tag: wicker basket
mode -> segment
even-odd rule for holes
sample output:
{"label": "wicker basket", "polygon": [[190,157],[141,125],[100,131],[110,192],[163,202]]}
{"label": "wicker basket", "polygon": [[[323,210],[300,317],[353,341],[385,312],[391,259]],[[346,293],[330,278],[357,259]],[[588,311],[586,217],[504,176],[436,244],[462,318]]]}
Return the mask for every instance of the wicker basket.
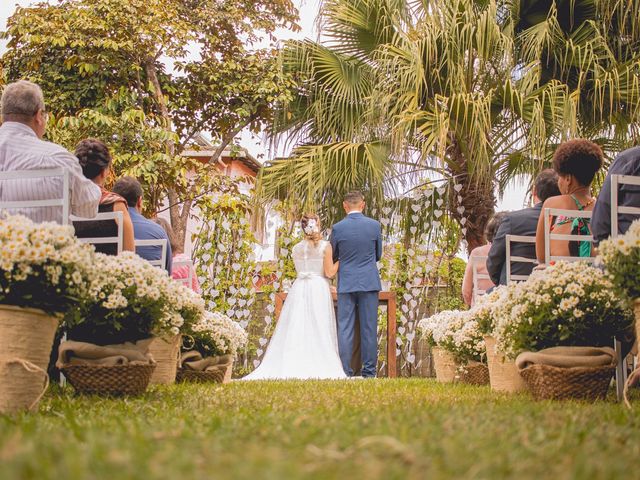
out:
{"label": "wicker basket", "polygon": [[463,366],[458,369],[458,378],[460,382],[473,385],[489,385],[490,382],[488,365],[478,362],[472,362]]}
{"label": "wicker basket", "polygon": [[488,336],[484,337],[487,353],[487,358],[490,381],[491,389],[495,391],[513,393],[527,390],[527,385],[519,373],[514,361],[511,361],[505,358],[504,355],[495,351],[495,338]]}
{"label": "wicker basket", "polygon": [[113,366],[95,365],[70,365],[62,368],[63,374],[78,393],[85,394],[108,395],[118,396],[125,395],[140,395],[146,391],[156,367],[155,363],[148,365],[117,365]]}
{"label": "wicker basket", "polygon": [[177,372],[176,381],[179,382],[202,383],[220,383],[225,384],[231,381],[233,366],[233,362],[230,364],[222,365],[214,370],[203,371],[195,370],[188,368],[178,368]]}
{"label": "wicker basket", "polygon": [[562,368],[545,365],[535,364],[520,370],[520,374],[525,380],[534,398],[538,400],[549,399],[555,400],[576,399],[593,401],[605,398],[610,383],[615,371],[615,366]]}
{"label": "wicker basket", "polygon": [[204,371],[200,371],[178,367],[176,380],[177,382],[196,383],[223,383],[226,369],[224,370]]}
{"label": "wicker basket", "polygon": [[175,383],[180,351],[181,339],[181,335],[177,335],[170,337],[157,337],[153,339],[149,345],[149,351],[157,365],[154,373],[151,379],[151,384],[171,384]]}
{"label": "wicker basket", "polygon": [[453,382],[458,374],[457,369],[457,365],[451,353],[439,347],[433,347],[432,352],[434,364],[434,368],[436,373],[436,378],[439,382],[448,383]]}
{"label": "wicker basket", "polygon": [[0,413],[11,413],[23,410],[32,410],[36,408],[48,380],[46,372],[49,363],[54,337],[59,323],[57,318],[49,315],[41,310],[4,305],[0,305]]}

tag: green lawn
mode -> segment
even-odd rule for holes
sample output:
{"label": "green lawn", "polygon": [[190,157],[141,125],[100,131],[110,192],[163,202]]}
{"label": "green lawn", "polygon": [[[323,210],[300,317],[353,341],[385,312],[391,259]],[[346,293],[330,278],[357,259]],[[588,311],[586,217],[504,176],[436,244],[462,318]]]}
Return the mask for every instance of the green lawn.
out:
{"label": "green lawn", "polygon": [[485,388],[436,384],[433,380],[412,379],[408,380],[368,380],[313,382],[233,383],[229,385],[155,387],[145,397],[125,400],[75,397],[71,390],[47,395],[37,414],[0,418],[0,479],[186,479],[405,478],[544,478],[634,478],[640,466],[640,415],[610,401],[592,405],[567,402],[533,402],[525,396],[495,395]]}

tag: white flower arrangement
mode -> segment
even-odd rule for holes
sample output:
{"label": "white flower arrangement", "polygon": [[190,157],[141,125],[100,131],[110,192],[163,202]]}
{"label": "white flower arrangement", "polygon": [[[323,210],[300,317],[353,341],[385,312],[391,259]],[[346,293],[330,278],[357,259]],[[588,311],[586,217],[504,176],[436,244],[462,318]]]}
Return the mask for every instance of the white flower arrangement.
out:
{"label": "white flower arrangement", "polygon": [[440,312],[419,322],[418,327],[431,345],[440,347],[452,353],[457,362],[464,364],[472,360],[479,361],[485,355],[486,349],[484,340],[477,321],[473,318],[470,311],[449,310]]}
{"label": "white flower arrangement", "polygon": [[232,320],[227,316],[218,312],[206,312],[199,322],[195,323],[192,327],[190,336],[193,338],[194,344],[193,348],[199,351],[204,357],[230,354],[235,356],[240,349],[245,347],[248,341],[248,333],[241,327],[239,323]]}
{"label": "white flower arrangement", "polygon": [[492,292],[479,297],[474,305],[469,311],[469,316],[478,323],[478,327],[483,335],[493,335],[493,331],[495,327],[495,314],[494,310],[499,307],[501,301],[509,297],[514,290],[515,284],[508,286],[497,286]]}
{"label": "white flower arrangement", "polygon": [[93,247],[83,244],[75,237],[73,228],[52,223],[37,224],[23,216],[0,216],[0,303],[42,309],[52,314],[69,312],[76,304],[78,298],[86,295],[87,279],[93,268]]}
{"label": "white flower arrangement", "polygon": [[616,238],[611,238],[600,243],[598,248],[599,254],[599,259],[605,266],[609,274],[609,278],[620,291],[624,292],[627,297],[634,300],[640,298],[640,220],[636,220],[631,225],[628,231],[623,235]]}
{"label": "white flower arrangement", "polygon": [[120,255],[113,256],[96,253],[87,295],[81,300],[82,323],[72,333],[74,339],[83,339],[106,342],[134,341],[154,335],[177,334],[186,330],[204,316],[204,301],[190,289],[175,281],[168,276],[165,270],[157,268],[132,252],[124,252]]}
{"label": "white flower arrangement", "polygon": [[494,335],[496,339],[496,349],[513,358],[523,351],[535,351],[554,346],[611,346],[614,336],[619,336],[629,329],[631,322],[630,312],[617,298],[608,275],[599,269],[582,262],[565,263],[560,262],[541,271],[534,272],[528,280],[508,287],[494,304],[491,310],[495,323]]}

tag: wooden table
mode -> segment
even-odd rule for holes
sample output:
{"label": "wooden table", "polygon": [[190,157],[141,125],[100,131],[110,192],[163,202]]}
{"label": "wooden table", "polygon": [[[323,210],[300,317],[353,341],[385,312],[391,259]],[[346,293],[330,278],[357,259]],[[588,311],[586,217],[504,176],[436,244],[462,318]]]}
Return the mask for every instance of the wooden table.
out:
{"label": "wooden table", "polygon": [[[379,305],[387,305],[387,327],[386,331],[387,351],[387,376],[390,378],[397,378],[397,372],[396,339],[396,296],[394,292],[387,291],[379,292]],[[287,296],[287,292],[281,292],[276,294],[276,304],[275,315],[276,321],[278,320],[285,300]],[[337,302],[337,292],[332,292],[334,303]]]}

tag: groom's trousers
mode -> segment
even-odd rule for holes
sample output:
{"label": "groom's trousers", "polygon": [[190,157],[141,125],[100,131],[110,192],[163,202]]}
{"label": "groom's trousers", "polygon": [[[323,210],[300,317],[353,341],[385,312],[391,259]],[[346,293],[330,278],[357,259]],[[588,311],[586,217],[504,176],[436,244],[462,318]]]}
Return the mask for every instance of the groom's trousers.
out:
{"label": "groom's trousers", "polygon": [[349,376],[353,375],[351,360],[353,347],[356,310],[359,316],[361,344],[362,372],[362,377],[375,377],[377,368],[377,339],[378,291],[370,292],[338,293],[338,340],[340,357],[345,373]]}

